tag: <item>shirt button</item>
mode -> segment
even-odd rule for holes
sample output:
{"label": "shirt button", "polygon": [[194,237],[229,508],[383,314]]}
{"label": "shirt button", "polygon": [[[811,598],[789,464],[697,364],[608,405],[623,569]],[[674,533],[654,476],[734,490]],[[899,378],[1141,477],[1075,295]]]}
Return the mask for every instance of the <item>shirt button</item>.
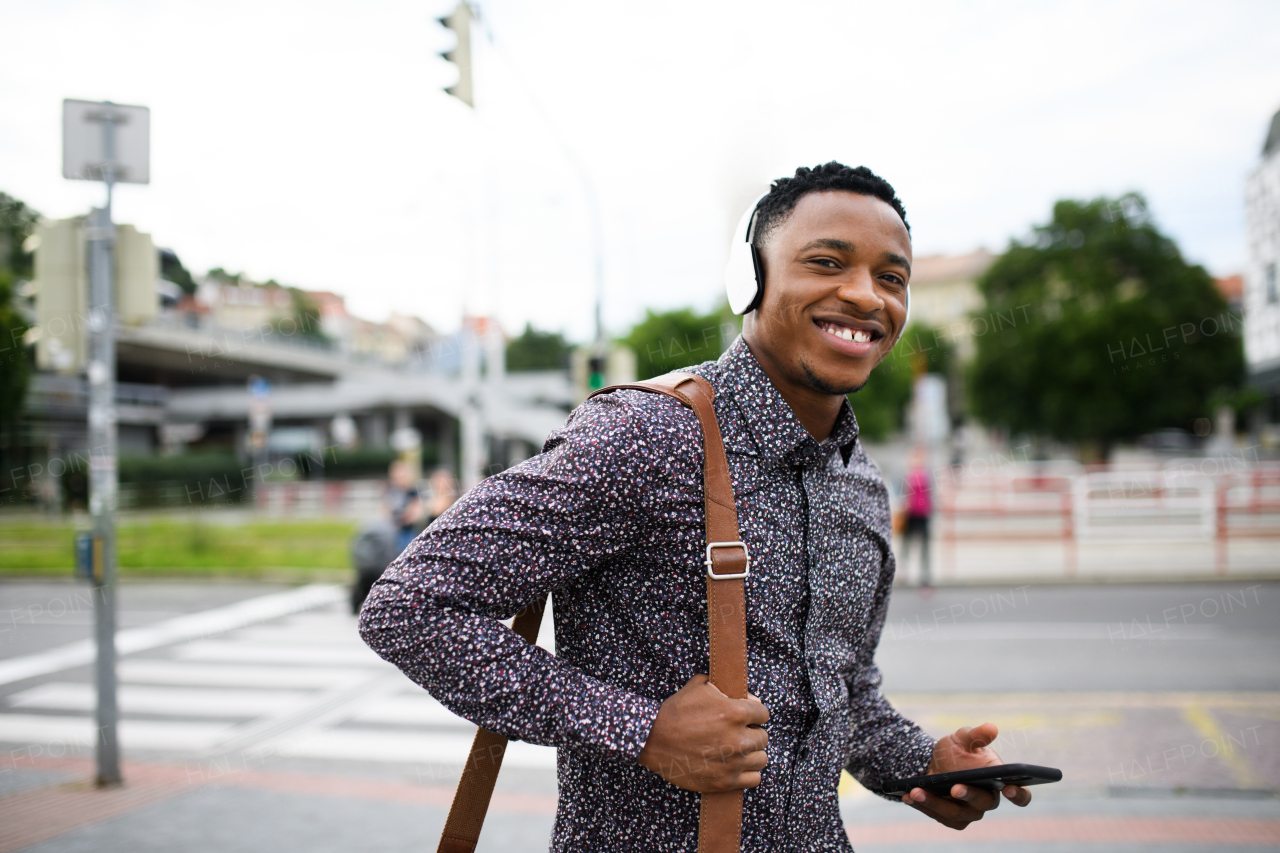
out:
{"label": "shirt button", "polygon": [[806,744],[800,747],[798,754],[799,759],[803,761],[803,760],[807,759],[809,752],[809,746]]}
{"label": "shirt button", "polygon": [[807,657],[807,661],[809,669],[816,669],[817,665],[817,658],[815,654],[811,653]]}

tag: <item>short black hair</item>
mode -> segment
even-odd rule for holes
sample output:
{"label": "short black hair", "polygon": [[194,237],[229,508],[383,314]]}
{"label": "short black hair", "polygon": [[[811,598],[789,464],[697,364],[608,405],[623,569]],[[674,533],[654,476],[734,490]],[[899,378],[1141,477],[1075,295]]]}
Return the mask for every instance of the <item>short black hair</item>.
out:
{"label": "short black hair", "polygon": [[776,179],[771,185],[770,191],[758,204],[752,239],[753,246],[760,247],[774,230],[783,224],[792,212],[801,198],[809,193],[827,191],[845,191],[876,198],[888,203],[898,214],[910,234],[910,228],[902,203],[889,183],[864,166],[851,168],[834,160],[811,169],[804,167],[798,168],[793,177]]}

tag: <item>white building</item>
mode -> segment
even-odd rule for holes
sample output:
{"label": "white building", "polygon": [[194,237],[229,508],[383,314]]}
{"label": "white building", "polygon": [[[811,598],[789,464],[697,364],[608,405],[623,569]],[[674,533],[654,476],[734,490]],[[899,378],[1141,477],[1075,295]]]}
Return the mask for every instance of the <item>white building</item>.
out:
{"label": "white building", "polygon": [[1244,309],[1245,353],[1252,382],[1268,394],[1268,420],[1280,420],[1280,270],[1280,129],[1280,111],[1272,119],[1262,153],[1262,163],[1246,181],[1246,207],[1248,223],[1249,259],[1245,275]]}
{"label": "white building", "polygon": [[940,255],[915,257],[911,271],[911,321],[936,330],[955,347],[960,358],[965,361],[972,357],[975,347],[974,338],[992,329],[994,318],[982,316],[985,301],[976,284],[997,258],[983,248],[967,254],[950,256]]}

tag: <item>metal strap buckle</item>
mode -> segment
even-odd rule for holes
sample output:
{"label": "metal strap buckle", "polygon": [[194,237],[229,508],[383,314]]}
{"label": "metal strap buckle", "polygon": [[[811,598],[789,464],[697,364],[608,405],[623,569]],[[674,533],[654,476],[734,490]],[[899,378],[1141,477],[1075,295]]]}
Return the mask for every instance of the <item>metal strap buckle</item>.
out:
{"label": "metal strap buckle", "polygon": [[[738,541],[730,541],[728,542],[711,542],[706,547],[706,555],[705,566],[708,577],[714,580],[743,579],[750,576],[750,558],[745,543]],[[720,574],[714,573],[711,556],[714,548],[742,548],[745,563],[744,570],[740,573]]]}

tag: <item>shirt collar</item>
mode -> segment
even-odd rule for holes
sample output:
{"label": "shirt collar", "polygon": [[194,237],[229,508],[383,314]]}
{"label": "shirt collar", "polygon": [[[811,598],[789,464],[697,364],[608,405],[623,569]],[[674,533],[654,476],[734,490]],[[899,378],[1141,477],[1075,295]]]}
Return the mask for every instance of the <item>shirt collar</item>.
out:
{"label": "shirt collar", "polygon": [[847,467],[858,436],[857,421],[847,399],[843,401],[834,429],[827,439],[819,443],[809,434],[758,362],[743,338],[739,336],[720,358],[718,363],[722,386],[738,407],[741,416],[758,449],[763,456],[796,464],[804,464],[814,459],[825,458],[830,450],[838,448]]}

